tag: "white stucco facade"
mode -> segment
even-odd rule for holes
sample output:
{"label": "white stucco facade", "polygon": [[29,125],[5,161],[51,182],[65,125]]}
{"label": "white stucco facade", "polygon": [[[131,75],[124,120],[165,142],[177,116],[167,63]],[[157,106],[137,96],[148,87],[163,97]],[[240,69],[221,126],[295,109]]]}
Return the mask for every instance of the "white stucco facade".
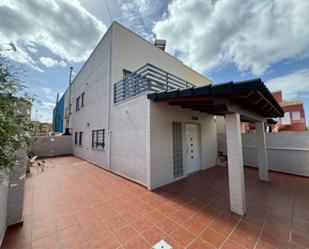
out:
{"label": "white stucco facade", "polygon": [[[153,102],[147,99],[147,92],[118,103],[114,103],[114,84],[123,79],[123,69],[134,71],[146,64],[150,63],[185,80],[198,85],[202,85],[212,83],[208,79],[184,65],[181,61],[156,47],[117,23],[113,23],[73,81],[71,86],[72,108],[72,124],[73,154],[106,169],[128,178],[152,189],[179,179],[173,177],[173,165],[172,122],[193,123],[199,124],[200,130],[200,154],[201,170],[215,165],[217,151],[216,142],[216,128],[213,116]],[[92,131],[104,129],[104,149],[97,149],[92,147]],[[80,106],[79,110],[76,110],[76,101],[84,92],[84,105]],[[75,144],[75,132],[82,133],[82,143]],[[186,164],[184,159],[184,178],[186,174]],[[191,120],[194,115],[199,120]]]}
{"label": "white stucco facade", "polygon": [[[165,103],[158,103],[150,102],[150,170],[149,174],[150,182],[150,188],[155,188],[174,181],[173,172],[173,157],[172,122],[174,121],[181,122],[182,126],[183,156],[185,157],[186,153],[185,136],[185,123],[199,125],[200,133],[200,169],[203,170],[213,166],[216,164],[217,149],[216,140],[216,128],[214,119],[212,115],[190,110],[191,109],[183,109],[177,106],[170,106]],[[184,158],[183,162],[184,172],[183,176],[179,177],[177,180],[187,176],[187,168],[186,161]]]}

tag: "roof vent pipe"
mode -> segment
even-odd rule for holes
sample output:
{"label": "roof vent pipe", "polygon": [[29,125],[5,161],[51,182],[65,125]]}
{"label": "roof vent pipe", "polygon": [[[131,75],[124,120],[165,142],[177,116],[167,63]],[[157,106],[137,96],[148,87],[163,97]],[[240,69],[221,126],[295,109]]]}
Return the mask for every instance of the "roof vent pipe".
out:
{"label": "roof vent pipe", "polygon": [[166,44],[166,40],[158,39],[156,39],[154,45],[158,48],[164,51],[165,51]]}

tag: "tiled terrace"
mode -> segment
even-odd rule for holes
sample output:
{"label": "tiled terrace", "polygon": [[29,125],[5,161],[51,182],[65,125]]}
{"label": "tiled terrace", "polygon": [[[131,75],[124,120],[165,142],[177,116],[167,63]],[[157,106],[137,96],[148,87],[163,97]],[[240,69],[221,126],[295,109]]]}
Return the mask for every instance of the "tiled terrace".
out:
{"label": "tiled terrace", "polygon": [[149,248],[159,240],[164,239],[175,248],[222,248],[226,249],[237,248],[288,248],[292,249],[309,247],[309,179],[276,173],[270,173],[271,179],[270,183],[264,183],[257,180],[257,170],[245,168],[245,176],[247,203],[247,214],[244,218],[230,212],[228,206],[228,195],[227,172],[226,168],[218,166],[152,192],[138,185],[72,156],[73,157],[61,157],[47,160],[47,169],[41,174],[34,173],[26,180],[25,212],[24,225],[19,228],[12,228],[7,231],[2,248],[7,249],[42,248],[46,249],[63,248],[132,248],[136,249]]}

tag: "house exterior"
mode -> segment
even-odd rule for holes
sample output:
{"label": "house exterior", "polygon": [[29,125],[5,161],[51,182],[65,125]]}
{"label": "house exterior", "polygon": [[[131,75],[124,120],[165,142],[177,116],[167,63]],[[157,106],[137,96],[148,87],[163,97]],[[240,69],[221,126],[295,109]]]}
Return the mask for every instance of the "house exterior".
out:
{"label": "house exterior", "polygon": [[274,97],[279,103],[285,112],[285,113],[284,117],[278,119],[278,120],[277,124],[273,126],[273,130],[278,132],[285,131],[306,131],[306,120],[304,108],[302,100],[294,100],[290,101],[284,100],[283,101],[282,92],[281,90],[272,93]]}
{"label": "house exterior", "polygon": [[[71,128],[73,136],[73,154],[108,170],[139,183],[151,190],[183,178],[193,173],[216,165],[217,147],[216,115],[224,116],[226,121],[227,139],[229,159],[231,210],[240,214],[245,214],[245,197],[240,132],[240,120],[249,120],[258,123],[260,179],[268,180],[264,130],[261,128],[266,118],[282,116],[283,111],[261,80],[213,85],[210,80],[185,65],[181,61],[145,40],[116,22],[111,26],[81,69],[66,92],[64,102],[66,128]],[[256,100],[265,105],[265,109],[260,109],[255,104]]]}
{"label": "house exterior", "polygon": [[[168,72],[172,72],[180,78],[196,84],[210,84],[211,81],[183,64],[182,62],[115,22],[107,32],[72,83],[71,91],[72,101],[72,129],[74,140],[73,153],[78,156],[93,163],[131,179],[152,189],[173,181],[172,155],[172,145],[162,151],[161,143],[167,139],[166,146],[171,142],[172,130],[168,129],[169,121],[164,118],[169,116],[170,111],[166,105],[155,106],[147,98],[146,94],[140,94],[114,104],[114,89],[113,85],[124,78],[124,70],[132,72],[144,65],[150,63]],[[198,123],[205,119],[208,123],[209,136],[215,136],[215,128],[212,115],[197,113],[193,115],[199,118]],[[215,166],[216,154],[216,146],[214,144],[206,150],[212,151],[213,157],[201,156],[203,168]],[[186,112],[180,112],[177,119],[189,122],[193,121],[191,110]],[[149,164],[157,165],[150,175]],[[160,138],[162,139],[160,144],[156,141]],[[155,149],[150,153],[150,147]]]}

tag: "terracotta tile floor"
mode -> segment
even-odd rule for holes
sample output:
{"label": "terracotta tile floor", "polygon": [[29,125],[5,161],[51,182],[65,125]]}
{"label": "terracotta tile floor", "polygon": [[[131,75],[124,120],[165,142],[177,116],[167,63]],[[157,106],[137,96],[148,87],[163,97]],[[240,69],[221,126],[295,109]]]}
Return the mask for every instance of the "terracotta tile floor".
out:
{"label": "terracotta tile floor", "polygon": [[247,214],[243,218],[229,211],[227,172],[226,168],[218,166],[199,173],[177,182],[151,192],[141,186],[90,164],[78,158],[72,156],[49,159],[46,163],[47,167],[45,171],[39,174],[33,171],[27,179],[26,184],[24,219],[24,225],[19,228],[11,228],[7,232],[1,249],[24,248],[42,249],[67,248],[77,249],[82,248],[132,248],[136,249],[149,248],[159,240],[164,239],[175,248],[259,248],[300,249],[309,247],[309,179],[276,173],[271,173],[271,180],[268,184],[257,180],[257,170],[245,168],[245,178],[247,202]]}

